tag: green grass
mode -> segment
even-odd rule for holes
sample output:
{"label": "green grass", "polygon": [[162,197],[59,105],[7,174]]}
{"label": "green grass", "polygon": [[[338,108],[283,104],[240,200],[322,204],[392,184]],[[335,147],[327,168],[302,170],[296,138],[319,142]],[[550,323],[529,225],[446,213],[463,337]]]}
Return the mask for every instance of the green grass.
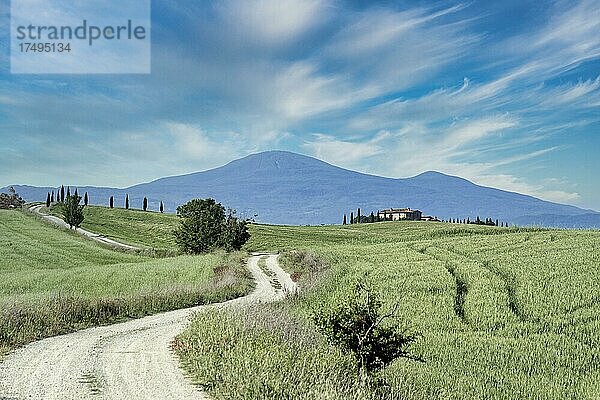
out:
{"label": "green grass", "polygon": [[108,323],[168,310],[230,299],[247,293],[251,286],[251,281],[243,265],[243,253],[228,255],[223,253],[155,259],[133,254],[112,251],[67,230],[58,229],[25,212],[0,210],[0,296],[0,353],[33,340],[89,326]]}
{"label": "green grass", "polygon": [[[111,209],[107,207],[93,206],[86,206],[84,210],[84,220],[82,224],[82,228],[108,237],[127,244],[161,250],[176,251],[177,247],[173,233],[179,224],[179,218],[173,214],[163,214],[155,212],[117,208]],[[55,206],[49,210],[51,214],[61,216],[59,208]]]}
{"label": "green grass", "polygon": [[[202,384],[219,366],[220,378],[206,387],[215,398],[250,398],[257,393],[256,385],[246,384],[247,374],[237,374],[236,369],[242,364],[248,371],[257,370],[266,388],[276,388],[277,398],[321,398],[304,383],[314,381],[341,356],[326,346],[310,321],[311,314],[320,307],[341,301],[357,279],[367,279],[379,290],[387,308],[399,301],[398,313],[409,332],[421,335],[411,351],[427,361],[422,363],[406,359],[398,359],[381,373],[389,387],[376,394],[373,388],[360,382],[347,369],[348,379],[319,383],[325,397],[334,399],[374,397],[400,399],[515,399],[593,399],[600,395],[600,232],[494,228],[479,226],[403,222],[329,227],[285,227],[252,225],[252,240],[247,247],[253,250],[278,250],[305,249],[317,254],[287,252],[282,264],[300,279],[303,294],[281,306],[263,306],[281,318],[265,327],[251,312],[245,317],[250,322],[240,322],[227,315],[204,316],[180,337],[180,354],[189,372]],[[234,345],[210,337],[220,330],[245,337],[244,351],[239,353]],[[264,335],[282,338],[278,326],[290,319],[301,325],[296,335],[288,335],[280,342],[265,341]],[[268,369],[263,350],[273,346],[280,368]],[[211,346],[222,356],[220,360],[196,351],[199,337],[203,338],[202,346]],[[304,378],[300,383],[291,372],[299,369]],[[301,354],[302,366],[298,365],[297,354]]]}

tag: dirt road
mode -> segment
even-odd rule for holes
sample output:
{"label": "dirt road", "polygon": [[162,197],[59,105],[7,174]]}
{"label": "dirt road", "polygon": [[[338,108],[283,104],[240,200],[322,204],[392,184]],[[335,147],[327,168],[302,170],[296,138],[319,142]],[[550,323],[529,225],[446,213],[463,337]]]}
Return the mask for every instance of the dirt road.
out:
{"label": "dirt road", "polygon": [[[0,365],[0,399],[118,399],[122,400],[141,399],[203,399],[207,397],[187,380],[169,346],[173,338],[185,328],[192,313],[207,307],[231,307],[256,302],[270,302],[280,300],[288,293],[296,291],[296,285],[278,265],[277,255],[265,255],[255,254],[248,259],[248,268],[256,282],[256,289],[247,296],[223,303],[173,311],[113,325],[88,329],[35,342],[17,350],[6,358]],[[266,257],[267,268],[275,273],[283,288],[274,289],[269,278],[258,265],[260,257]]]}
{"label": "dirt road", "polygon": [[[122,243],[116,241],[99,234],[88,231],[81,228],[77,228],[76,232],[84,236],[101,243],[112,247],[117,249],[124,250],[140,250],[140,248]],[[29,211],[39,216],[43,219],[62,228],[69,229],[69,225],[63,220],[55,216],[45,214],[41,210],[45,205],[35,205],[30,207],[29,206]]]}

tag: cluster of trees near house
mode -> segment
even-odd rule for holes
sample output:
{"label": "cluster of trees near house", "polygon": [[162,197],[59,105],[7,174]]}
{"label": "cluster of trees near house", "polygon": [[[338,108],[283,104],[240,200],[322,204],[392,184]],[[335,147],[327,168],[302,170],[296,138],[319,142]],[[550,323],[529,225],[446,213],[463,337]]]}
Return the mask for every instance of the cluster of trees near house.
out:
{"label": "cluster of trees near house", "polygon": [[[364,223],[373,223],[385,221],[378,214],[374,214],[371,210],[370,215],[366,216],[361,214],[361,209],[357,208],[356,216],[353,211],[350,214],[350,218],[348,219],[346,214],[343,215],[343,225],[351,224]],[[497,219],[487,218],[483,221],[478,215],[475,220],[470,220],[469,216],[465,219],[456,219],[440,220],[439,222],[453,223],[470,224],[504,227],[508,227],[508,223],[500,221]]]}
{"label": "cluster of trees near house", "polygon": [[380,217],[372,212],[367,216],[361,214],[361,210],[359,207],[355,216],[354,212],[351,212],[349,222],[345,213],[343,219],[343,225],[351,224],[364,223],[373,223],[381,221]]}
{"label": "cluster of trees near house", "polygon": [[[66,198],[70,196],[70,188],[68,185],[66,191],[64,185],[60,185],[62,186],[56,191],[56,197],[54,191],[48,192],[46,202],[46,207],[50,207],[51,204],[60,203],[65,203]],[[144,197],[142,203],[142,207],[141,207],[143,211],[148,211],[148,201],[147,197]],[[128,193],[125,198],[124,205],[125,210],[130,208],[130,203]],[[87,206],[89,202],[88,192],[85,192],[83,198],[84,206]],[[114,208],[114,196],[110,196],[108,203],[109,208]],[[161,200],[159,207],[159,212],[164,214],[164,205]],[[78,190],[76,187],[75,191],[74,196],[78,196]]]}

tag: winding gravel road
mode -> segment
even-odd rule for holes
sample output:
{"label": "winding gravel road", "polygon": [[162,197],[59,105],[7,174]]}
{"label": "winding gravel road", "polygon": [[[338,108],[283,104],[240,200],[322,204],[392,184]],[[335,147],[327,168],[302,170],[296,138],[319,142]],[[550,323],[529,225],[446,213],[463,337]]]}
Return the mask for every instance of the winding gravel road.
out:
{"label": "winding gravel road", "polygon": [[[208,398],[184,376],[170,345],[175,336],[184,330],[192,314],[208,307],[228,307],[257,302],[273,302],[284,298],[286,294],[298,289],[287,273],[281,269],[277,261],[278,255],[253,254],[249,259],[247,266],[256,282],[256,288],[247,296],[222,303],[173,311],[113,325],[87,329],[70,334],[49,338],[32,343],[11,353],[0,366],[0,399],[117,399],[121,400],[144,399],[204,399]],[[269,278],[258,265],[258,261],[266,256],[267,268],[275,273],[282,289],[276,289],[271,282],[274,278]]]}
{"label": "winding gravel road", "polygon": [[[111,239],[99,234],[88,231],[82,228],[76,228],[75,231],[81,235],[103,244],[108,245],[114,248],[122,250],[140,250],[141,248],[125,244]],[[40,205],[34,205],[28,208],[30,212],[34,213],[46,221],[47,221],[62,228],[70,229],[69,225],[63,220],[61,218],[43,213],[41,209],[46,206],[42,204]]]}

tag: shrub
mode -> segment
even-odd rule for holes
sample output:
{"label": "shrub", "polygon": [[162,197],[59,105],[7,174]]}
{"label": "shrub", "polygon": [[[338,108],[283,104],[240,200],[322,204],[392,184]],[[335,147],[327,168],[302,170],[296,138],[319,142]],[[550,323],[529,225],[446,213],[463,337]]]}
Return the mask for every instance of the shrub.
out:
{"label": "shrub", "polygon": [[400,356],[418,360],[407,352],[407,347],[416,340],[416,336],[406,335],[400,331],[397,321],[393,323],[395,311],[385,313],[381,312],[382,305],[378,295],[369,286],[362,282],[357,282],[351,295],[334,308],[323,308],[314,314],[313,318],[319,330],[323,333],[330,343],[352,353],[363,376],[374,372],[384,367]]}

